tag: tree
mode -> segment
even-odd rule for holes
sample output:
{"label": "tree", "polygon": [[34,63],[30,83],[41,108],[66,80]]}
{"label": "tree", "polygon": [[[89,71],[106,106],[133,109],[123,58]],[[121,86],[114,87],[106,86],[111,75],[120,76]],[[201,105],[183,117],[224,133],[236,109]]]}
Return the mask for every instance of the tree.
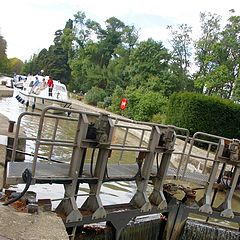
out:
{"label": "tree", "polygon": [[91,20],[92,19],[86,19],[86,16],[84,12],[78,11],[74,16],[74,24],[73,28],[75,36],[75,47],[77,48],[79,47],[84,48],[85,44],[89,41],[94,34],[99,32],[101,29],[100,24],[96,22]]}
{"label": "tree", "polygon": [[9,59],[9,68],[11,73],[13,73],[20,74],[21,72],[22,66],[23,68],[23,63],[20,59],[16,58],[13,58]]}
{"label": "tree", "polygon": [[0,72],[4,72],[4,73],[8,72],[8,61],[6,53],[7,46],[7,42],[6,41],[3,37],[3,36],[0,35]]}
{"label": "tree", "polygon": [[37,59],[38,55],[37,54],[33,54],[28,61],[25,62],[21,71],[23,75],[24,74],[26,75],[30,74],[34,74],[32,75],[39,73],[40,69],[41,70],[37,65]]}
{"label": "tree", "polygon": [[[222,49],[220,49],[224,52],[226,59],[225,64],[227,68],[226,80],[225,89],[227,90],[227,94],[226,98],[231,98],[233,94],[233,98],[234,100],[238,100],[240,99],[239,90],[239,85],[237,82],[239,81],[240,73],[240,54],[239,50],[240,42],[240,16],[238,16],[232,15],[228,20],[228,22],[224,29],[222,33],[223,38],[222,41]],[[233,14],[234,14],[234,10],[229,11]]]}
{"label": "tree", "polygon": [[137,43],[139,38],[139,30],[138,30],[133,26],[125,26],[122,39],[124,47],[125,45],[128,52],[129,57],[130,55],[132,50],[133,50]]}
{"label": "tree", "polygon": [[[208,15],[204,14],[201,15],[202,23],[203,37],[200,38],[197,43],[197,60],[200,68],[196,75],[196,85],[199,86],[202,92],[209,95],[217,95],[223,98],[233,98],[237,99],[238,91],[236,88],[239,86],[237,82],[239,75],[239,65],[240,61],[239,46],[240,42],[239,38],[240,24],[240,16],[235,16],[233,15],[229,18],[226,25],[222,31],[220,29],[220,17],[209,13]],[[234,10],[231,10],[232,15]]]}
{"label": "tree", "polygon": [[190,77],[190,58],[192,54],[191,50],[192,44],[192,40],[191,36],[192,32],[192,28],[186,24],[181,24],[180,26],[179,24],[177,29],[173,29],[173,27],[168,25],[167,29],[169,29],[171,34],[170,44],[171,44],[172,49],[171,53],[172,57],[171,64],[171,68],[172,74],[174,74],[176,79],[178,79],[177,83],[178,87],[178,91],[185,91],[190,89],[191,85],[193,85],[192,81]]}
{"label": "tree", "polygon": [[105,89],[107,94],[111,94],[116,86],[116,85],[125,86],[126,88],[126,68],[129,62],[129,55],[131,51],[128,49],[133,49],[137,41],[138,36],[137,36],[135,28],[132,26],[127,26],[120,20],[114,17],[109,18],[105,22],[105,28],[101,27],[97,22],[87,19],[84,13],[79,12],[75,17],[75,38],[78,47],[75,49],[74,57],[71,59],[70,64],[73,79],[70,84],[70,88],[79,91],[87,92],[94,86]]}
{"label": "tree", "polygon": [[48,58],[48,54],[49,54],[47,49],[45,48],[41,50],[37,56],[36,60],[36,64],[38,67],[38,72],[41,72],[41,70],[44,70],[44,73],[46,73],[47,67]]}
{"label": "tree", "polygon": [[195,43],[196,55],[196,63],[199,68],[195,75],[195,85],[201,93],[205,93],[210,94],[214,86],[208,86],[208,75],[216,69],[216,64],[215,51],[214,51],[218,44],[220,40],[220,22],[221,18],[219,15],[208,13],[200,13],[200,19],[202,35]]}
{"label": "tree", "polygon": [[[143,121],[151,121],[154,115],[158,114],[162,114],[164,112],[167,100],[161,93],[151,91],[147,91],[143,88],[138,88],[135,86],[129,86],[124,90],[118,86],[117,86],[112,96],[112,101],[111,99],[112,104],[109,109],[114,112],[136,120]],[[127,99],[128,103],[126,108],[123,112],[120,108],[120,104],[123,97]]]}
{"label": "tree", "polygon": [[0,58],[2,58],[7,57],[6,52],[7,47],[7,43],[3,37],[3,36],[0,35]]}
{"label": "tree", "polygon": [[162,114],[164,112],[167,101],[167,98],[162,96],[162,94],[161,93],[149,91],[147,92],[143,90],[142,91],[142,95],[135,109],[134,115],[134,119],[142,121],[151,121],[154,115],[158,114]]}
{"label": "tree", "polygon": [[46,71],[44,68],[44,70],[47,74],[52,76],[54,79],[58,79],[63,83],[67,84],[69,82],[70,70],[68,63],[67,54],[62,47],[61,44],[51,45],[48,51],[48,55],[47,62]]}
{"label": "tree", "polygon": [[99,50],[98,54],[99,56],[99,60],[98,64],[102,67],[107,67],[111,59],[111,58],[116,57],[115,53],[115,49],[119,46],[118,45],[122,43],[122,37],[124,33],[125,24],[121,21],[115,17],[111,17],[105,21],[106,25],[106,29],[100,29],[100,32],[98,36],[99,42],[98,48]]}
{"label": "tree", "polygon": [[74,47],[75,35],[73,29],[73,20],[69,19],[66,23],[65,28],[63,30],[61,37],[61,42],[63,49],[67,52],[68,56],[68,63],[70,66],[71,61],[74,57]]}
{"label": "tree", "polygon": [[140,42],[138,46],[133,50],[130,56],[130,60],[128,70],[128,77],[130,80],[130,84],[136,86],[141,86],[149,90],[154,91],[159,91],[166,95],[170,94],[172,92],[168,90],[173,88],[174,82],[171,82],[171,72],[169,72],[169,61],[171,56],[161,42],[154,41],[153,39],[149,39],[146,41]]}

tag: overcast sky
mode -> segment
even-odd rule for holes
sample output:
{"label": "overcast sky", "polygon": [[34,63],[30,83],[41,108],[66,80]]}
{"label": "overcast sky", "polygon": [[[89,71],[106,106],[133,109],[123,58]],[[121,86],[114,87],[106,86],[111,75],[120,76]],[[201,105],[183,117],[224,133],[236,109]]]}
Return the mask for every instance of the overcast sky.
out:
{"label": "overcast sky", "polygon": [[64,28],[66,22],[69,18],[73,19],[73,15],[78,11],[84,11],[87,18],[97,21],[103,26],[104,21],[110,17],[114,16],[122,21],[126,24],[133,25],[140,30],[140,40],[144,40],[150,37],[156,40],[161,40],[166,45],[169,33],[166,29],[167,25],[175,26],[185,23],[193,27],[193,31],[197,34],[199,30],[199,12],[209,12],[218,14],[226,20],[229,16],[229,9],[236,9],[236,14],[240,15],[240,0],[230,0],[226,1],[214,0],[169,0],[165,1],[157,0],[123,0],[119,1],[111,0],[21,0],[1,0],[0,9],[0,34],[4,37],[7,42],[7,52],[8,58],[17,57],[24,61],[29,59],[34,53],[38,53],[41,49],[49,47],[53,42],[54,34],[56,30]]}

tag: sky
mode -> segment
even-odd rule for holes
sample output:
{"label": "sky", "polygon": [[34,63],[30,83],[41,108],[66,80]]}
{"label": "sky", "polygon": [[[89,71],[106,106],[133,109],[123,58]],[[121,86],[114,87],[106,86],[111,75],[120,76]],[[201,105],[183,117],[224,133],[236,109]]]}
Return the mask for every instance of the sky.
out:
{"label": "sky", "polygon": [[129,25],[133,25],[139,30],[140,40],[146,40],[152,38],[157,41],[162,41],[166,47],[170,38],[169,31],[165,28],[169,25],[176,27],[180,24],[187,24],[193,28],[194,37],[200,34],[200,26],[199,16],[200,12],[208,12],[215,13],[222,16],[224,22],[230,16],[229,9],[235,9],[236,14],[240,15],[240,0],[234,0],[223,1],[217,0],[169,0],[165,1],[157,0],[100,0],[7,0],[0,0],[0,33],[7,42],[7,54],[8,58],[17,57],[23,61],[28,60],[34,53],[38,53],[41,49],[46,48],[53,44],[54,34],[56,30],[63,29],[68,19],[74,19],[74,14],[80,11],[85,12],[86,17],[96,21],[104,28],[104,21],[113,16]]}

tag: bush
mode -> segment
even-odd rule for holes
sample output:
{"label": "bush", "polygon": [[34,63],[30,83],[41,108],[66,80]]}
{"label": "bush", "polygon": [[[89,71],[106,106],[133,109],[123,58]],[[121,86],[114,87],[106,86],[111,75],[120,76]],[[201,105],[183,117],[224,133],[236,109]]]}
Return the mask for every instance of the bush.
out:
{"label": "bush", "polygon": [[167,102],[166,98],[161,95],[160,93],[152,92],[147,92],[144,94],[142,94],[140,99],[136,106],[134,114],[134,116],[136,120],[145,121],[151,121],[154,115],[163,113]]}
{"label": "bush", "polygon": [[112,95],[111,100],[111,104],[108,108],[108,110],[113,112],[117,114],[121,114],[120,103],[121,103],[121,99],[122,99],[124,95],[124,91],[121,87],[117,85]]}
{"label": "bush", "polygon": [[96,87],[92,87],[86,94],[84,98],[87,103],[92,105],[97,106],[98,102],[103,102],[104,98],[106,97],[106,93],[103,89]]}
{"label": "bush", "polygon": [[206,96],[201,94],[189,93],[175,93],[170,97],[166,115],[166,123],[189,129],[192,134],[198,131],[204,132],[212,134],[232,138],[240,138],[240,104],[234,104],[231,100],[222,99],[218,97]]}
{"label": "bush", "polygon": [[[151,121],[155,114],[162,114],[165,110],[167,99],[161,93],[150,91],[146,91],[146,89],[138,88],[134,86],[128,86],[125,91],[119,87],[116,88],[112,96],[111,107],[110,105],[109,110],[135,120],[144,121]],[[124,111],[120,109],[120,104],[123,97],[127,99],[128,101],[126,109]]]}
{"label": "bush", "polygon": [[156,123],[165,124],[166,120],[166,116],[163,112],[162,114],[160,113],[156,113],[158,114],[154,114],[152,117],[151,122]]}

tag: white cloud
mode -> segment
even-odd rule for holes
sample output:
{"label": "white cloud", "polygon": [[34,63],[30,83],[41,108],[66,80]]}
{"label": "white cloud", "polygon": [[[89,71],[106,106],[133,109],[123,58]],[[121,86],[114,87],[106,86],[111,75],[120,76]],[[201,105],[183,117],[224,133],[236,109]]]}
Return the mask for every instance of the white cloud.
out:
{"label": "white cloud", "polygon": [[53,40],[55,31],[63,28],[67,20],[72,17],[78,11],[84,11],[87,17],[97,21],[101,24],[108,18],[114,16],[126,23],[134,25],[140,29],[140,35],[142,40],[151,37],[157,40],[166,40],[168,36],[166,25],[174,25],[186,23],[196,29],[199,24],[199,13],[206,11],[214,13],[227,17],[229,9],[235,9],[237,12],[240,8],[240,0],[221,1],[215,0],[210,1],[208,0],[195,1],[191,0],[170,0],[166,1],[152,0],[145,1],[141,0],[123,0],[119,1],[109,0],[40,0],[8,0],[1,2],[0,15],[0,29],[1,33],[8,43],[8,50],[7,48],[8,57],[17,57],[23,60],[29,59],[32,54],[37,52],[43,48],[48,48]]}

